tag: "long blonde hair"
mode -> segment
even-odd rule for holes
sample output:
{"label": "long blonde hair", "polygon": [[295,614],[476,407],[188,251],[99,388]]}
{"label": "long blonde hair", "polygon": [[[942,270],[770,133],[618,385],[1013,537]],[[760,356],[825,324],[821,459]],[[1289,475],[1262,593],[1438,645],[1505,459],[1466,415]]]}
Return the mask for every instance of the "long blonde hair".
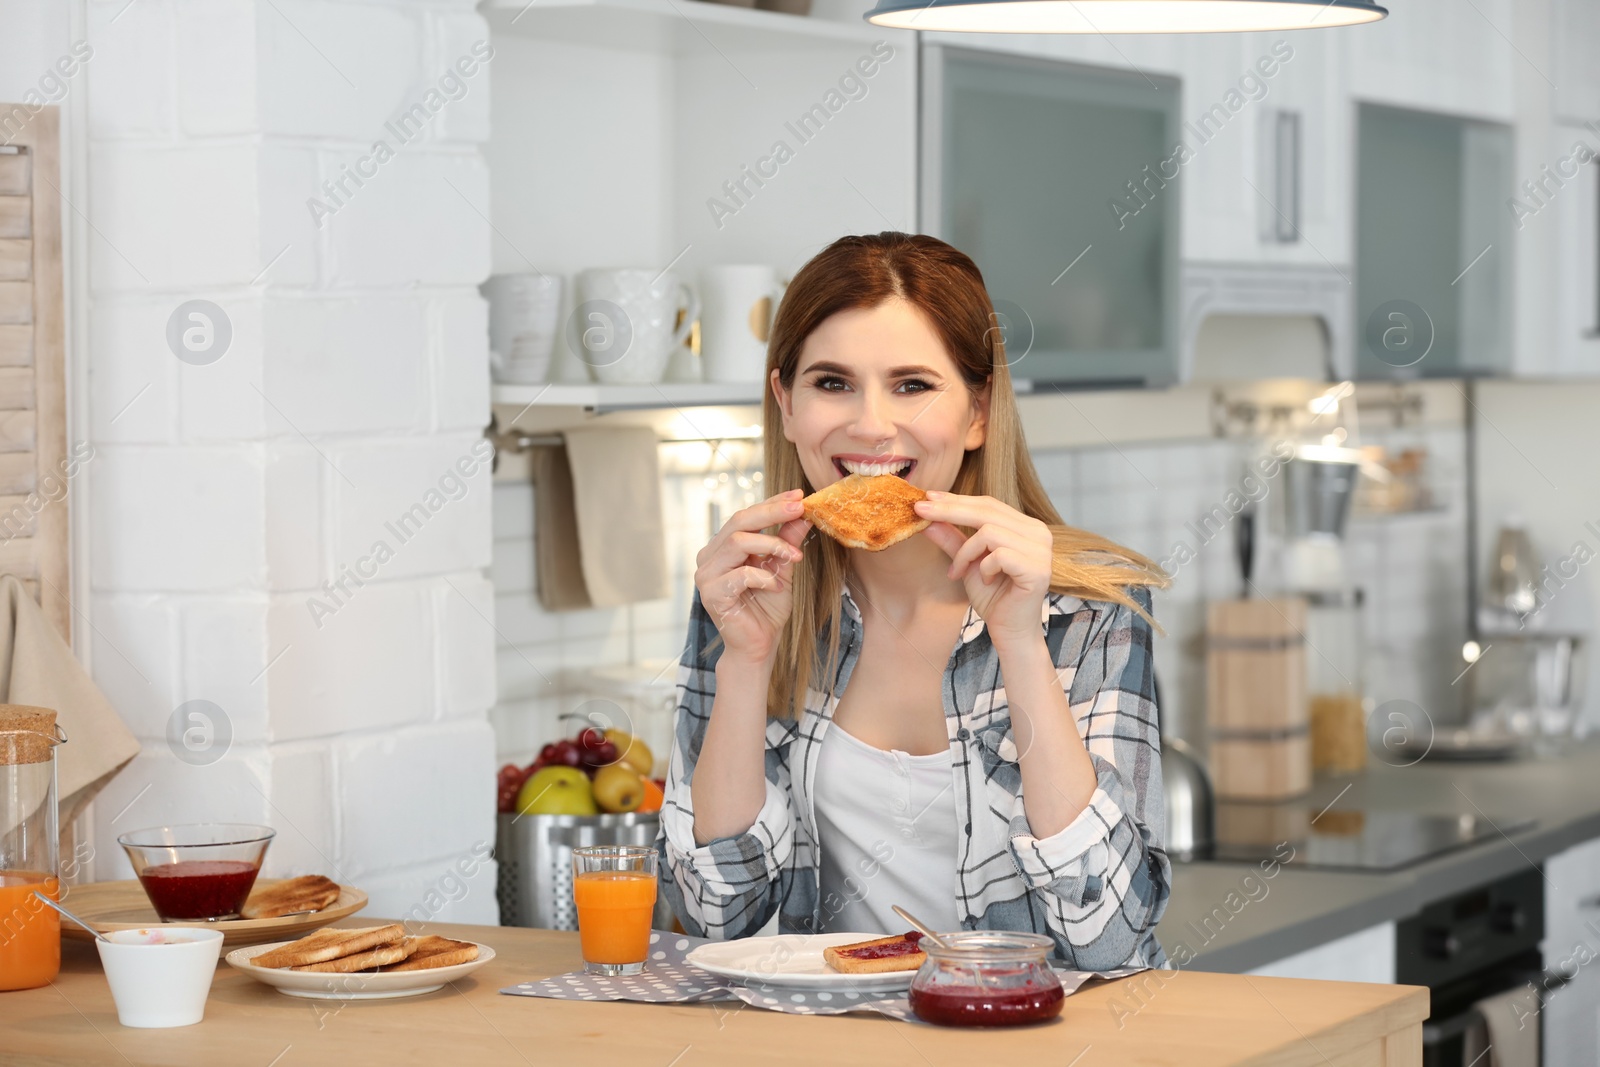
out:
{"label": "long blonde hair", "polygon": [[[775,372],[786,390],[792,389],[805,341],[822,322],[841,310],[873,308],[892,298],[904,299],[920,310],[941,338],[970,392],[990,388],[985,444],[966,453],[951,491],[963,495],[987,495],[1051,526],[1054,543],[1051,591],[1126,605],[1155,625],[1128,590],[1131,586],[1166,586],[1170,578],[1149,558],[1093,533],[1064,524],[1044,491],[1027,450],[1010,379],[1003,338],[979,269],[967,255],[935,237],[888,231],[840,238],[810,260],[793,278],[780,305],[769,344],[765,381]],[[829,677],[836,672],[841,624],[841,593],[848,569],[848,550],[828,537],[809,537],[793,572],[794,602],[769,684],[768,713],[782,717],[799,717],[814,671]],[[771,494],[801,487],[807,495],[815,490],[804,475],[795,446],[784,437],[778,401],[769,387],[764,398],[765,480]],[[819,633],[828,635],[827,656],[819,656]]]}

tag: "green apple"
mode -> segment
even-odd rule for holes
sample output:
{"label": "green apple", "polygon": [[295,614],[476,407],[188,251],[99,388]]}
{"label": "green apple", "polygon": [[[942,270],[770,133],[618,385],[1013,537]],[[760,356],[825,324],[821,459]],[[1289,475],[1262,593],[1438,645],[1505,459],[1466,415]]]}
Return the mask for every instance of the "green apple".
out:
{"label": "green apple", "polygon": [[588,776],[579,767],[553,766],[541,769],[530,777],[522,786],[516,800],[515,809],[522,814],[547,814],[592,815],[599,813]]}

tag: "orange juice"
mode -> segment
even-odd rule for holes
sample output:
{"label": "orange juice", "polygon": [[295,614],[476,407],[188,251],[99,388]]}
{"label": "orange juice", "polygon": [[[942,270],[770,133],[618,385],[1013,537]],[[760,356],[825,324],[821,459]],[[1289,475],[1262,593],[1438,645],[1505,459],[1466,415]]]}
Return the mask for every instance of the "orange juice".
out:
{"label": "orange juice", "polygon": [[578,874],[574,879],[574,901],[577,909],[582,956],[587,963],[608,964],[640,964],[647,958],[653,910],[657,894],[657,880],[655,875],[638,871],[592,871]]}
{"label": "orange juice", "polygon": [[34,891],[40,891],[53,900],[59,900],[59,881],[54,876],[31,871],[0,871],[0,990],[15,990],[45,986],[57,977],[60,963],[60,930],[58,913],[34,897]]}

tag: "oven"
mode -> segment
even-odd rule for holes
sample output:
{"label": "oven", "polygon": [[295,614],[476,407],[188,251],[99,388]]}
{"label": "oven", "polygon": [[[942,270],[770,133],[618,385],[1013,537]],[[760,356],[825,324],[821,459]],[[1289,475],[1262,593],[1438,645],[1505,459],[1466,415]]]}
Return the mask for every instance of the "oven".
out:
{"label": "oven", "polygon": [[1435,902],[1396,925],[1396,982],[1427,986],[1430,990],[1431,1014],[1423,1026],[1423,1067],[1483,1067],[1494,1058],[1485,1054],[1490,1044],[1488,1025],[1476,1005],[1485,998],[1522,989],[1531,1026],[1542,1024],[1541,991],[1547,987],[1540,947],[1544,934],[1544,889],[1542,871],[1532,868]]}

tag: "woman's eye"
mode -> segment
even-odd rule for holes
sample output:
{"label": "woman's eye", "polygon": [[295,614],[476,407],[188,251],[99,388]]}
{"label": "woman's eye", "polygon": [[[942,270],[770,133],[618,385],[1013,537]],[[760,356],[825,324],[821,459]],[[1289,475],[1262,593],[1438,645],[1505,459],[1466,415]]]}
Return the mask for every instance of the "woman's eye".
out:
{"label": "woman's eye", "polygon": [[[823,374],[817,378],[811,379],[811,384],[824,392],[839,392],[850,387],[850,383],[836,374]],[[899,384],[898,389],[907,394],[917,394],[934,388],[921,378],[908,378]]]}

